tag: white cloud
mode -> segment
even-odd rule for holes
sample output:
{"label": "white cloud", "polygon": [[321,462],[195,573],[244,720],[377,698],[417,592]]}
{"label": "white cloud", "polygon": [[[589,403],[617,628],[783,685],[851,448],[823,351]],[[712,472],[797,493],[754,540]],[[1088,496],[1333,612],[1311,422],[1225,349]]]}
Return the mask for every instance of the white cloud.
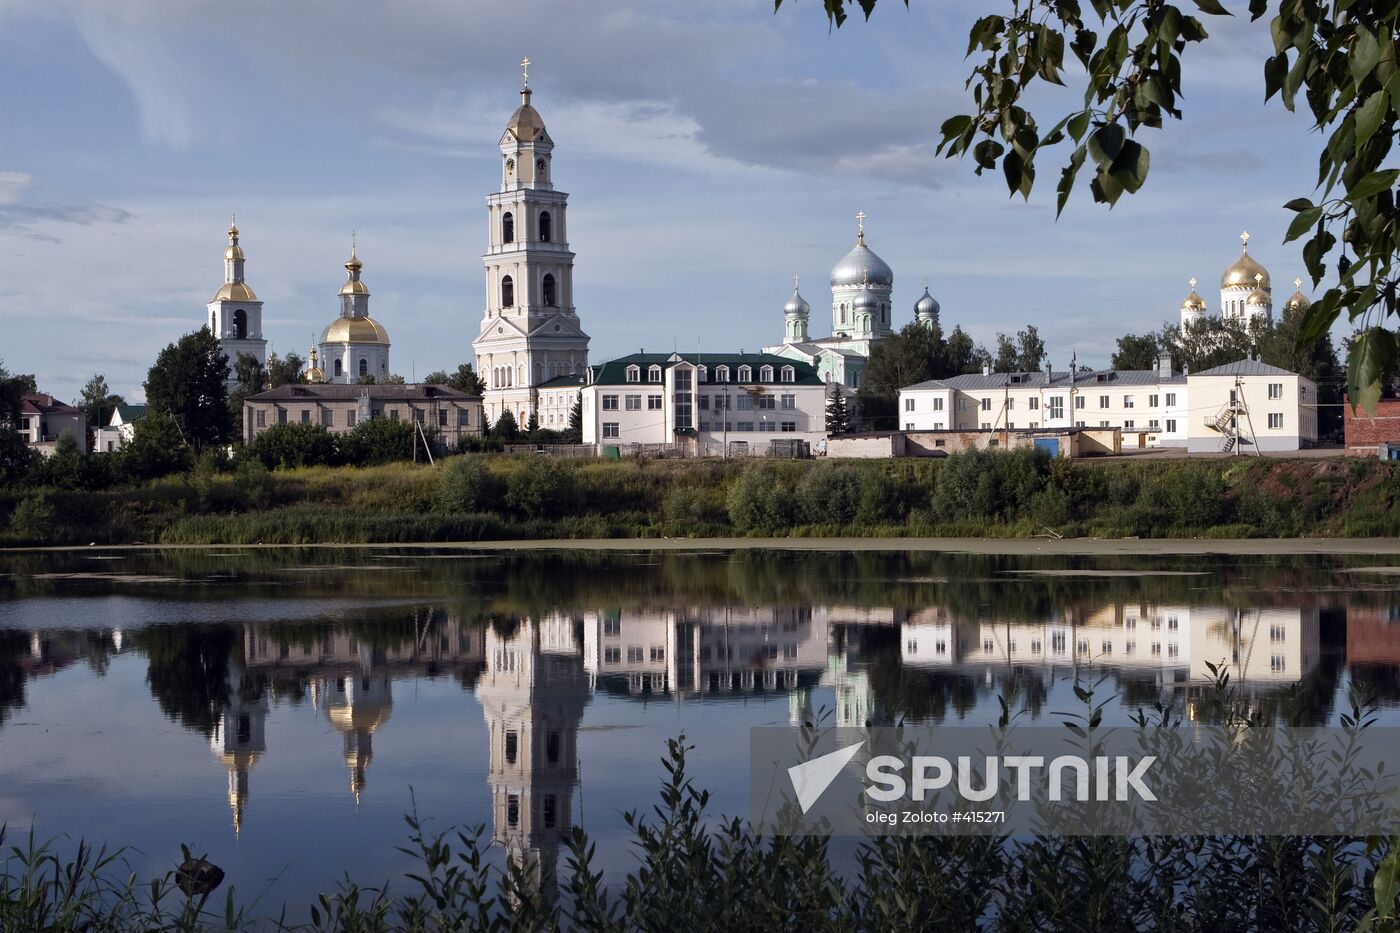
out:
{"label": "white cloud", "polygon": [[0,205],[12,204],[18,201],[31,184],[32,179],[30,175],[24,172],[16,171],[0,171]]}

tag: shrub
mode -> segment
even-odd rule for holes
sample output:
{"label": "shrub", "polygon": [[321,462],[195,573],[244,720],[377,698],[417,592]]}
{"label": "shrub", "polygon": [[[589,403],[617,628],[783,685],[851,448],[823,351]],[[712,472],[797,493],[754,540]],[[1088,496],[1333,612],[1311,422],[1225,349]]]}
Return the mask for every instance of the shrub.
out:
{"label": "shrub", "polygon": [[810,469],[798,483],[795,490],[796,510],[802,521],[811,524],[833,523],[848,524],[855,520],[862,498],[862,471],[852,465],[823,462]]}
{"label": "shrub", "polygon": [[439,510],[447,512],[477,512],[492,511],[498,506],[501,492],[501,483],[481,459],[466,455],[452,458],[444,465],[439,479],[436,503]]}
{"label": "shrub", "polygon": [[341,438],[341,451],[346,462],[358,466],[366,466],[413,459],[418,440],[416,426],[408,421],[380,417],[360,422],[353,430]]}
{"label": "shrub", "polygon": [[526,458],[510,475],[507,482],[506,501],[510,507],[532,518],[550,517],[561,514],[570,506],[573,496],[573,473],[565,466],[543,455],[533,455]]}
{"label": "shrub", "polygon": [[951,455],[943,463],[937,476],[933,504],[941,519],[984,519],[995,518],[1015,520],[1026,515],[1033,498],[1044,487],[1050,461],[1049,455],[1042,450],[1023,449],[1014,451],[969,451]]}
{"label": "shrub", "polygon": [[662,514],[667,521],[687,526],[724,524],[727,520],[725,498],[720,488],[676,481],[668,488],[662,501]]}
{"label": "shrub", "polygon": [[248,456],[257,460],[269,469],[332,465],[340,459],[339,446],[335,437],[322,425],[309,423],[284,423],[274,425],[258,435],[247,448]]}
{"label": "shrub", "polygon": [[775,466],[768,464],[747,465],[730,488],[726,500],[726,507],[731,523],[739,531],[774,531],[788,527],[795,516],[792,492]]}
{"label": "shrub", "polygon": [[15,508],[10,519],[10,532],[12,536],[25,543],[43,543],[55,540],[59,531],[58,513],[47,496],[40,494],[22,500]]}

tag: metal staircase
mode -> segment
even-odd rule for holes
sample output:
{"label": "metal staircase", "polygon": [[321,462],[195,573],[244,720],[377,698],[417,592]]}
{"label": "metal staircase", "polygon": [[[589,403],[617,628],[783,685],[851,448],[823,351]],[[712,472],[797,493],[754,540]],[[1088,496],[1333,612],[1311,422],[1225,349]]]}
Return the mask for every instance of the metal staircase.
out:
{"label": "metal staircase", "polygon": [[[1252,421],[1248,407],[1244,400],[1243,384],[1240,378],[1236,376],[1236,387],[1231,400],[1222,407],[1214,416],[1208,415],[1203,418],[1206,427],[1221,434],[1222,440],[1220,452],[1240,454],[1242,445],[1246,439],[1242,437],[1244,425],[1249,425],[1250,443],[1254,443]],[[1256,443],[1254,453],[1259,453]]]}

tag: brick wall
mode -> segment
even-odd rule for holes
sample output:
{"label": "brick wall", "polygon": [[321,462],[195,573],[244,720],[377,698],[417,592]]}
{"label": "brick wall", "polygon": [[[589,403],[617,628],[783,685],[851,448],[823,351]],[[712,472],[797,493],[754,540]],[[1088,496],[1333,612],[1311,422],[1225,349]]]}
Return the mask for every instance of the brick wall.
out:
{"label": "brick wall", "polygon": [[1345,453],[1350,456],[1377,456],[1377,445],[1385,442],[1400,443],[1400,399],[1387,399],[1379,401],[1373,414],[1368,415],[1364,410],[1353,411],[1349,401],[1345,404],[1344,413]]}

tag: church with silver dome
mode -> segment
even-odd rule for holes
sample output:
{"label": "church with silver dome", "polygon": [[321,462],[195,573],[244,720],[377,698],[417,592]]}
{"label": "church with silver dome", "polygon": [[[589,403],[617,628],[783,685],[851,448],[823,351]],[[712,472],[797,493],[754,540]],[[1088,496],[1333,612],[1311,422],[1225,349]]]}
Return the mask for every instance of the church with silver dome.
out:
{"label": "church with silver dome", "polygon": [[[1242,248],[1241,255],[1221,274],[1219,316],[1226,322],[1249,328],[1259,324],[1270,324],[1274,319],[1271,279],[1268,270],[1248,252],[1249,232],[1241,233]],[[1184,333],[1196,327],[1211,314],[1207,303],[1197,290],[1198,280],[1193,276],[1189,281],[1191,290],[1180,306],[1180,325]],[[1294,279],[1295,293],[1284,302],[1284,311],[1306,310],[1312,302],[1301,292],[1302,279]]]}
{"label": "church with silver dome", "polygon": [[[785,330],[782,344],[764,347],[762,351],[813,365],[826,383],[840,385],[853,392],[862,384],[866,362],[875,343],[895,332],[891,300],[894,278],[891,267],[867,245],[864,228],[864,211],[858,213],[858,232],[856,244],[830,271],[832,325],[830,336],[813,338],[809,331],[811,306],[800,293],[800,280],[795,280],[793,293],[783,308]],[[926,327],[938,325],[940,307],[925,285],[924,292],[914,306],[915,320]]]}

